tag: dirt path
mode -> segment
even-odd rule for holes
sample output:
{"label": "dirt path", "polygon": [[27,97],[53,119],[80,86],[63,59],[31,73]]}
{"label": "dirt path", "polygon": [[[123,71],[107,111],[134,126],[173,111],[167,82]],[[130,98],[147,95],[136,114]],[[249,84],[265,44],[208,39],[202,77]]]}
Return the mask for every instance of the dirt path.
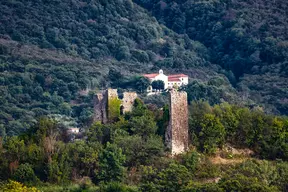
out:
{"label": "dirt path", "polygon": [[212,163],[215,164],[225,164],[223,165],[232,164],[236,164],[241,163],[247,160],[249,158],[243,158],[227,159],[223,158],[218,155],[215,157],[213,157],[209,158]]}

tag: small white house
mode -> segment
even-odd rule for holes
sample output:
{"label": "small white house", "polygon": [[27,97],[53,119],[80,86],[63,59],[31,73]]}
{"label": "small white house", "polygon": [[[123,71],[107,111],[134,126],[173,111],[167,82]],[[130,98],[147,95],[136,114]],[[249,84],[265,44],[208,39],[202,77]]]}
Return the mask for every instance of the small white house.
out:
{"label": "small white house", "polygon": [[169,75],[168,78],[168,88],[172,88],[176,86],[176,87],[180,87],[184,85],[187,85],[188,83],[188,76],[184,74],[177,74],[175,75]]}
{"label": "small white house", "polygon": [[[159,70],[159,73],[147,74],[142,75],[150,80],[150,84],[151,83],[154,81],[160,80],[164,82],[164,89],[167,89],[168,87],[168,76],[164,75],[163,70]],[[150,89],[152,90],[151,86]]]}
{"label": "small white house", "polygon": [[68,128],[67,132],[68,130],[68,133],[73,134],[77,134],[81,131],[80,130],[79,128],[75,128],[71,127],[72,128]]}
{"label": "small white house", "polygon": [[[149,79],[151,83],[154,81],[158,80],[162,80],[164,83],[164,89],[171,88],[172,88],[176,86],[178,87],[189,84],[188,83],[188,76],[184,74],[180,74],[168,75],[168,76],[164,74],[162,69],[158,71],[160,72],[159,73],[149,74],[144,74],[143,76]],[[151,86],[148,88],[148,92],[150,92],[152,91],[152,87]]]}

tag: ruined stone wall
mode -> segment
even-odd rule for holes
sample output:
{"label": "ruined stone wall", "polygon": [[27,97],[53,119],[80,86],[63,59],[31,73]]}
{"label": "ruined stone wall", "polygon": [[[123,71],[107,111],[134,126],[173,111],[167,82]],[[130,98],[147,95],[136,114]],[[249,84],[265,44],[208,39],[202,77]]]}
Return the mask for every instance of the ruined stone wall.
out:
{"label": "ruined stone wall", "polygon": [[94,97],[94,116],[93,120],[95,121],[99,121],[103,123],[106,123],[107,121],[107,112],[106,108],[107,104],[107,98],[105,98],[105,93],[103,92],[99,93],[97,93]]}
{"label": "ruined stone wall", "polygon": [[175,90],[171,90],[173,91],[170,91],[170,118],[168,127],[166,131],[165,138],[167,147],[171,150],[172,155],[176,155],[186,151],[188,148],[188,112],[187,93],[185,92],[179,92]]}
{"label": "ruined stone wall", "polygon": [[123,93],[122,106],[122,112],[124,113],[132,111],[134,102],[137,97],[137,93],[135,92],[125,92]]}
{"label": "ruined stone wall", "polygon": [[108,101],[110,99],[118,98],[118,94],[117,89],[108,89],[106,90],[107,96]]}
{"label": "ruined stone wall", "polygon": [[[110,118],[109,115],[111,111],[109,111],[110,108],[110,110],[114,107],[109,105],[115,105],[110,102],[115,102],[115,99],[118,99],[118,96],[117,89],[108,89],[99,93],[95,94],[94,99],[94,116],[93,120],[95,121],[99,121],[105,124],[106,123],[108,122]],[[134,101],[137,97],[137,93],[133,92],[124,92],[123,95],[122,103],[122,107],[123,113],[131,111],[133,107]]]}

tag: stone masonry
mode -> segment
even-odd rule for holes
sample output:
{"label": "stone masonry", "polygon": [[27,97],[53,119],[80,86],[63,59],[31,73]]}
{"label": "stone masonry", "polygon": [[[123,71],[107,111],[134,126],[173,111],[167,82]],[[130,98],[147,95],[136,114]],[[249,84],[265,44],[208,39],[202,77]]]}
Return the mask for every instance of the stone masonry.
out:
{"label": "stone masonry", "polygon": [[124,92],[123,94],[122,105],[123,109],[122,107],[122,112],[124,113],[132,111],[134,102],[137,97],[137,93],[135,92]]}
{"label": "stone masonry", "polygon": [[97,93],[94,97],[94,116],[93,120],[96,121],[100,121],[102,123],[106,123],[107,121],[107,113],[106,111],[107,101],[104,97],[104,94],[102,93]]}
{"label": "stone masonry", "polygon": [[168,127],[166,131],[165,138],[167,147],[169,148],[172,154],[172,155],[176,155],[186,151],[188,150],[188,112],[187,93],[185,92],[178,92],[178,91],[174,89],[170,91],[170,119]]}
{"label": "stone masonry", "polygon": [[108,101],[110,99],[118,98],[118,94],[117,89],[107,89],[106,92]]}
{"label": "stone masonry", "polygon": [[[95,94],[94,101],[94,116],[93,120],[95,121],[99,121],[104,124],[108,122],[109,119],[107,110],[109,105],[109,100],[116,98],[118,99],[118,96],[117,89],[108,89],[99,93]],[[137,93],[133,92],[124,92],[123,94],[122,105],[123,113],[127,112],[132,111],[133,107],[134,101],[137,97]]]}

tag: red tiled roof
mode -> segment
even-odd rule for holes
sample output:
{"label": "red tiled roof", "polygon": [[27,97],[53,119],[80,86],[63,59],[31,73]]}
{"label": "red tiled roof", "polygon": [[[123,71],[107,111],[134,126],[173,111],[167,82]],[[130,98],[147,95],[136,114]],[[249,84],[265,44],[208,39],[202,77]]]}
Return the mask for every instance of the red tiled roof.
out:
{"label": "red tiled roof", "polygon": [[[180,78],[187,77],[188,77],[187,75],[183,74],[175,74],[173,75],[168,75],[168,81],[180,81]],[[158,73],[154,73],[152,74],[143,74],[144,77],[150,78],[154,78],[159,75]]]}
{"label": "red tiled roof", "polygon": [[171,81],[176,82],[181,81],[180,78],[187,77],[189,77],[187,75],[183,74],[176,74],[172,75],[169,75],[168,77],[168,81]]}
{"label": "red tiled roof", "polygon": [[170,75],[167,77],[175,77],[179,78],[184,77],[188,77],[188,75],[182,74],[173,74],[175,75]]}
{"label": "red tiled roof", "polygon": [[173,77],[168,77],[168,82],[174,81],[172,82],[178,82],[179,81],[180,82],[181,81],[180,78],[176,77],[177,78]]}
{"label": "red tiled roof", "polygon": [[160,74],[156,73],[153,73],[155,74],[145,74],[142,76],[149,78],[154,78]]}

